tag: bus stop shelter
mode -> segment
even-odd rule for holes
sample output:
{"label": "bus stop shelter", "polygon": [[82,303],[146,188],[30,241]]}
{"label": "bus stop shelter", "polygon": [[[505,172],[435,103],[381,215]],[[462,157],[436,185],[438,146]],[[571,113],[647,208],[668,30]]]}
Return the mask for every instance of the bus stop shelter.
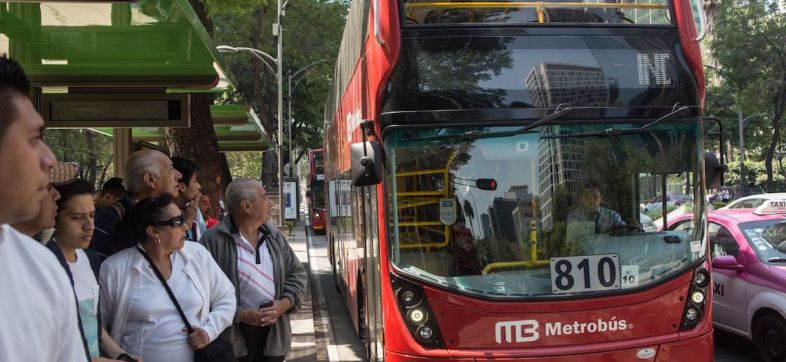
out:
{"label": "bus stop shelter", "polygon": [[[5,53],[22,64],[34,87],[34,101],[49,128],[90,128],[113,136],[115,174],[122,177],[122,167],[137,141],[159,143],[163,141],[163,128],[168,127],[190,127],[191,93],[220,92],[233,87],[234,81],[210,37],[188,0],[146,0],[119,2],[82,0],[78,2],[62,1],[51,2],[22,1],[0,2],[0,54]],[[269,147],[269,141],[253,111],[243,106],[213,106],[211,110],[220,151],[260,151]]]}

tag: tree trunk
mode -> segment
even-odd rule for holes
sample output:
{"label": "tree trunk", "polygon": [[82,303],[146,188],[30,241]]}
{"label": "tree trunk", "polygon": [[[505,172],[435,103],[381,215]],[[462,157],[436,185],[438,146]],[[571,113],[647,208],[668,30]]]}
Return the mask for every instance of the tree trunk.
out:
{"label": "tree trunk", "polygon": [[784,86],[776,96],[772,122],[773,134],[767,152],[765,164],[767,172],[767,192],[775,192],[773,177],[773,170],[772,162],[776,147],[780,141],[781,129],[781,121],[786,110],[786,86]]}
{"label": "tree trunk", "polygon": [[92,130],[84,130],[88,155],[87,170],[86,177],[87,181],[94,185],[96,184],[97,170],[97,152],[95,142],[95,136]]}
{"label": "tree trunk", "polygon": [[[171,156],[182,157],[196,162],[199,166],[198,179],[202,187],[202,193],[209,196],[214,210],[218,210],[218,201],[226,185],[231,181],[225,155],[219,152],[217,139],[215,133],[209,108],[213,101],[213,94],[205,93],[191,94],[191,126],[187,128],[166,128],[165,135],[166,142]],[[222,176],[221,183],[215,183],[216,175]]]}
{"label": "tree trunk", "polygon": [[[198,174],[203,193],[210,197],[213,210],[218,210],[218,201],[225,187],[231,180],[225,156],[219,152],[217,138],[213,126],[212,117],[210,113],[210,107],[213,103],[213,95],[209,93],[192,93],[191,98],[191,124],[189,128],[165,128],[165,135],[166,144],[171,156],[177,156],[192,160],[198,164],[200,168]],[[190,4],[200,19],[209,35],[213,35],[213,25],[207,14],[204,3],[199,0],[189,0]],[[218,183],[214,181],[220,175],[222,181]]]}

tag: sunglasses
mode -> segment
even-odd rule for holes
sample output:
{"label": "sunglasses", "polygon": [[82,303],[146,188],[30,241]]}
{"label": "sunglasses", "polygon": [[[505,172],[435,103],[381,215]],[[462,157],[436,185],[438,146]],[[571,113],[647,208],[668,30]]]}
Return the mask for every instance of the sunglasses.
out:
{"label": "sunglasses", "polygon": [[185,223],[185,218],[183,214],[181,214],[170,219],[162,221],[157,222],[153,225],[160,226],[170,226],[174,228],[178,228],[183,226]]}

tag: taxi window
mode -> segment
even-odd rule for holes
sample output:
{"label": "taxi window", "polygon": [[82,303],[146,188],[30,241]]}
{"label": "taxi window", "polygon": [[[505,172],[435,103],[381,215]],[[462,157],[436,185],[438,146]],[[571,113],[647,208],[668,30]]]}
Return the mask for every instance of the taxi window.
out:
{"label": "taxi window", "polygon": [[750,199],[752,200],[748,200],[741,202],[739,207],[737,208],[755,208],[762,204],[762,202],[765,200],[761,199]]}
{"label": "taxi window", "polygon": [[729,255],[737,257],[739,253],[739,246],[730,231],[722,226],[714,223],[709,223],[709,238],[712,249],[712,257],[715,257]]}
{"label": "taxi window", "polygon": [[786,220],[782,218],[744,222],[737,225],[753,250],[761,261],[768,263],[774,263],[781,265],[786,262]]}
{"label": "taxi window", "polygon": [[692,234],[695,227],[694,226],[693,220],[692,219],[690,220],[686,220],[677,224],[672,226],[670,230],[680,231],[684,231],[688,233],[688,234]]}

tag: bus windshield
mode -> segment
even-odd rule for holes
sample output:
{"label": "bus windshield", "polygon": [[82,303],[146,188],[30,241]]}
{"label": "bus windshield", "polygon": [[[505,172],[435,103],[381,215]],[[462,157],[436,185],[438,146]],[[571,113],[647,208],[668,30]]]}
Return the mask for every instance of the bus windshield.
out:
{"label": "bus windshield", "polygon": [[652,224],[663,223],[662,216],[674,217],[675,213],[692,213],[704,204],[694,202],[645,213],[642,205],[663,191],[691,195],[693,200],[701,200],[697,179],[702,156],[697,147],[699,127],[694,122],[662,124],[642,132],[612,137],[595,137],[596,131],[610,128],[635,129],[641,124],[578,124],[544,126],[525,134],[489,138],[460,136],[467,133],[480,134],[511,130],[521,127],[482,127],[427,129],[395,129],[384,137],[387,154],[390,249],[392,262],[400,271],[418,279],[464,293],[489,298],[521,298],[616,292],[650,286],[680,274],[705,255],[700,230],[659,231]]}
{"label": "bus windshield", "polygon": [[527,23],[541,24],[560,23],[601,24],[629,24],[662,25],[671,24],[667,0],[600,1],[596,0],[582,1],[489,1],[479,2],[452,0],[444,1],[422,0],[404,0],[405,26],[415,26],[419,24],[474,24]]}
{"label": "bus windshield", "polygon": [[312,180],[311,188],[312,196],[312,207],[318,209],[325,210],[325,193],[324,180]]}

